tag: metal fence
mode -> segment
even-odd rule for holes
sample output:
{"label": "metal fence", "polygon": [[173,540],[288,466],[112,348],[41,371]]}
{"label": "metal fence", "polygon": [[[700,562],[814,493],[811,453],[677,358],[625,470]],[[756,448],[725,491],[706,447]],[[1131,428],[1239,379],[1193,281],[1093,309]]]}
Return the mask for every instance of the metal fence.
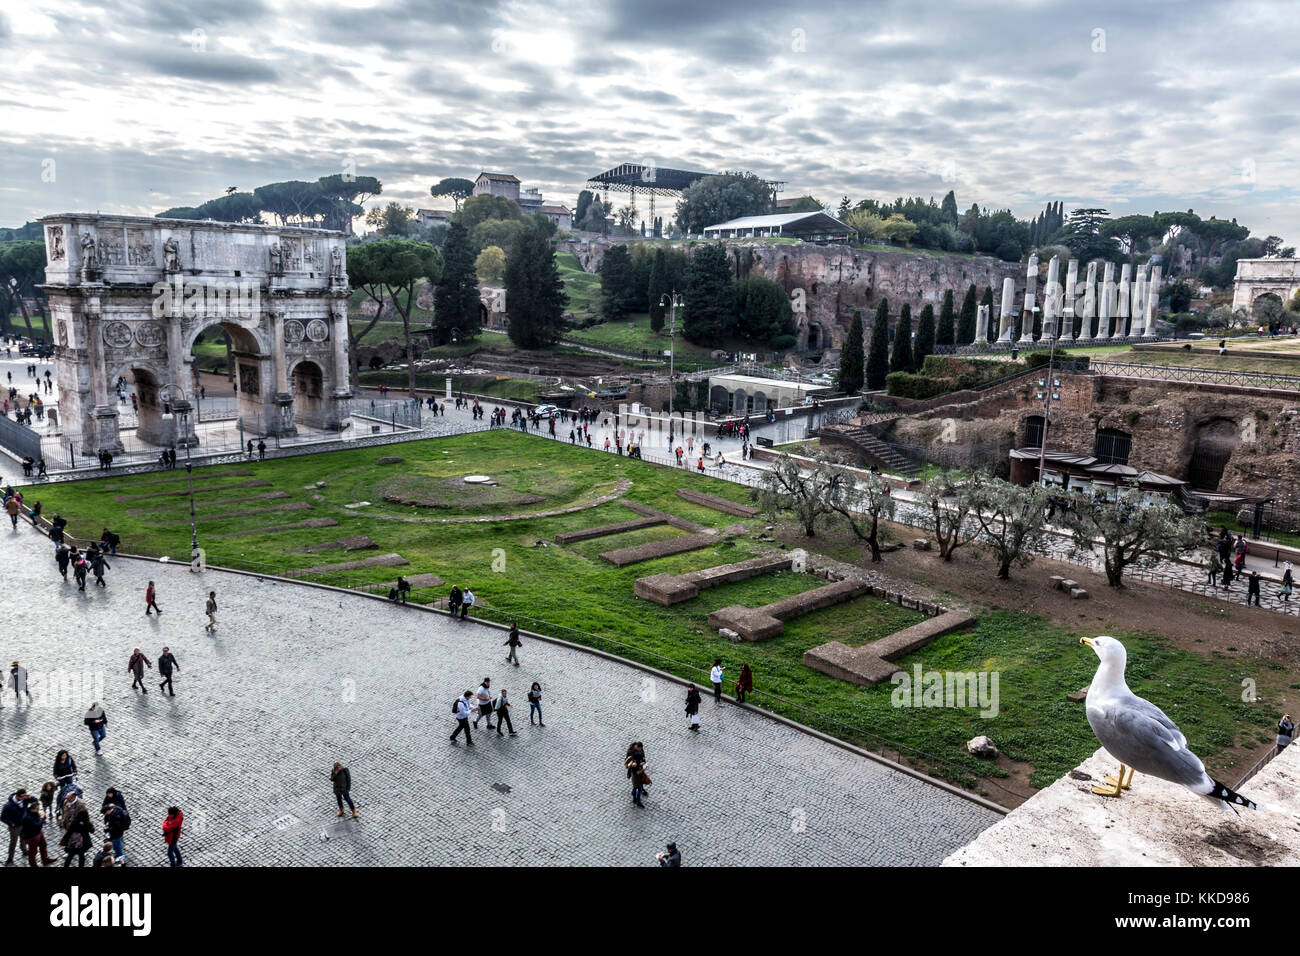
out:
{"label": "metal fence", "polygon": [[1107,362],[1091,362],[1091,371],[1098,375],[1123,378],[1183,382],[1195,384],[1218,384],[1288,391],[1300,391],[1300,376],[1293,376],[1259,372],[1248,372],[1190,367],[1132,364]]}
{"label": "metal fence", "polygon": [[0,444],[14,453],[20,458],[29,456],[38,461],[42,453],[42,440],[39,432],[4,415],[0,417]]}

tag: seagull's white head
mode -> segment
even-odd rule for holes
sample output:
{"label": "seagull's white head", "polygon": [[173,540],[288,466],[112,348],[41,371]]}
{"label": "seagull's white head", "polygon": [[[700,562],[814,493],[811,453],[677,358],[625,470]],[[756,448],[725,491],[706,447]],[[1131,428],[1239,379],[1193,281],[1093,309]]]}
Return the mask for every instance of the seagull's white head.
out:
{"label": "seagull's white head", "polygon": [[1122,672],[1126,664],[1126,652],[1123,644],[1113,637],[1103,635],[1093,638],[1082,637],[1079,642],[1090,646],[1102,662],[1117,665]]}

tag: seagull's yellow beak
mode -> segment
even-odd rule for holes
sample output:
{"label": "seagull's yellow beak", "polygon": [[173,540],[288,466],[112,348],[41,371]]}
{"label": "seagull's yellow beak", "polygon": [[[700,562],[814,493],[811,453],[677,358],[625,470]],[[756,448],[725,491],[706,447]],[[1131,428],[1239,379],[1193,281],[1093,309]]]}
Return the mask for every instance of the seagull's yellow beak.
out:
{"label": "seagull's yellow beak", "polygon": [[1086,637],[1080,638],[1080,643],[1090,646],[1090,647],[1095,646],[1094,640]]}

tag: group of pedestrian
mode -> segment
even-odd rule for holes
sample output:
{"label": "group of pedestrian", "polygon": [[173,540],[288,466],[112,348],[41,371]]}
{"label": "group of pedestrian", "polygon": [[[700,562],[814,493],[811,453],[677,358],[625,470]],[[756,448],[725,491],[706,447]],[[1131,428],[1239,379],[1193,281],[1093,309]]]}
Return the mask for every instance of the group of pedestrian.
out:
{"label": "group of pedestrian", "polygon": [[256,447],[256,452],[259,460],[265,460],[266,445],[264,440],[258,439],[255,446],[253,439],[251,438],[247,440],[246,447],[247,456],[250,461],[254,459],[254,450]]}
{"label": "group of pedestrian", "polygon": [[[1243,534],[1233,535],[1227,527],[1222,526],[1216,540],[1211,541],[1208,526],[1201,538],[1202,543],[1210,548],[1209,560],[1206,564],[1207,583],[1216,590],[1221,586],[1225,591],[1229,591],[1235,578],[1243,576],[1247,578],[1246,604],[1260,606],[1263,579],[1258,570],[1248,568],[1247,561],[1250,546]],[[1286,560],[1276,597],[1288,604],[1294,588],[1294,568],[1292,562]]]}
{"label": "group of pedestrian", "polygon": [[174,448],[166,448],[161,453],[158,461],[159,467],[163,470],[175,470],[177,462],[177,456]]}
{"label": "group of pedestrian", "polygon": [[453,586],[449,594],[448,603],[448,608],[453,618],[457,617],[462,620],[466,620],[477,599],[471,589],[467,586],[463,589],[458,586]]}

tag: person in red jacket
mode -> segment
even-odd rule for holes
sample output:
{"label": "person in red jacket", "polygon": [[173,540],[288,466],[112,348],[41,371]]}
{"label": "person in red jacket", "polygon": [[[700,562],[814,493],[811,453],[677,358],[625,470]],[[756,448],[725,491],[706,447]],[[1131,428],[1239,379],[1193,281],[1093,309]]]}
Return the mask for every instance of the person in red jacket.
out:
{"label": "person in red jacket", "polygon": [[167,815],[162,824],[163,837],[167,848],[167,854],[172,867],[183,866],[183,862],[178,842],[183,822],[183,815],[180,809],[174,805],[168,808]]}
{"label": "person in red jacket", "polygon": [[150,614],[151,609],[161,615],[161,610],[156,603],[155,594],[155,586],[154,581],[150,580],[146,590],[146,617]]}

